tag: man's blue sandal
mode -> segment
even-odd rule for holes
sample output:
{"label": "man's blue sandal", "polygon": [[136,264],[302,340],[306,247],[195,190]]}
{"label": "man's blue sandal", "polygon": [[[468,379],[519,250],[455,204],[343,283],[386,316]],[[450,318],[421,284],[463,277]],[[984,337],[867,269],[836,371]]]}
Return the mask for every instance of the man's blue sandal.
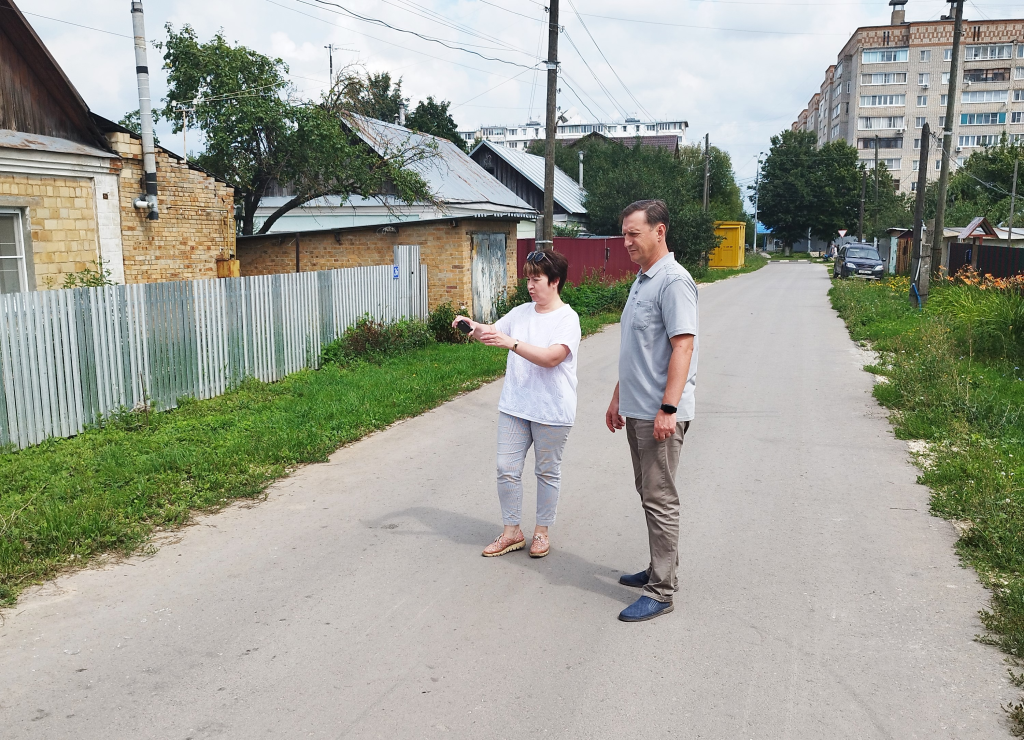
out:
{"label": "man's blue sandal", "polygon": [[666,613],[673,611],[673,606],[672,602],[660,602],[652,598],[643,595],[639,600],[622,611],[618,617],[620,621],[629,622],[636,622],[649,620]]}
{"label": "man's blue sandal", "polygon": [[619,581],[620,584],[632,587],[642,587],[648,584],[649,580],[649,575],[646,570],[632,575],[626,574],[620,576]]}

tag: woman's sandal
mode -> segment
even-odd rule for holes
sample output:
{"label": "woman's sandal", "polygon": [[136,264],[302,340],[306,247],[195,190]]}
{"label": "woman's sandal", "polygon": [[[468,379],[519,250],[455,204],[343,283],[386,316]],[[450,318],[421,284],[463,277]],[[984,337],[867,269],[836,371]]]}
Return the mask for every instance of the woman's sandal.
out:
{"label": "woman's sandal", "polygon": [[525,535],[520,531],[517,538],[513,537],[508,537],[503,534],[499,536],[481,552],[484,557],[495,557],[503,555],[516,550],[522,549],[525,545]]}
{"label": "woman's sandal", "polygon": [[535,532],[529,553],[530,557],[535,558],[541,558],[546,556],[549,552],[549,540],[547,535]]}

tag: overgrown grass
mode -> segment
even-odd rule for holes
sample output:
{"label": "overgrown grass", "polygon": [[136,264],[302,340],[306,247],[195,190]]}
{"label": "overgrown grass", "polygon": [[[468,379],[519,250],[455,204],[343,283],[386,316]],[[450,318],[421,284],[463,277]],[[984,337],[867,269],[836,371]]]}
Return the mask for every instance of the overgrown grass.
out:
{"label": "overgrown grass", "polygon": [[170,413],[130,413],[71,439],[51,440],[23,451],[0,454],[0,603],[11,604],[24,586],[52,576],[67,566],[82,564],[101,552],[131,553],[144,543],[154,527],[185,524],[192,510],[222,506],[233,499],[258,497],[268,484],[299,463],[322,462],[340,446],[399,420],[419,414],[502,374],[507,353],[479,344],[464,346],[433,344],[383,361],[379,364],[358,363],[346,368],[328,364],[322,370],[300,372],[272,385],[251,380],[225,396],[202,402],[187,402]]}
{"label": "overgrown grass", "polygon": [[[873,371],[885,375],[889,382],[875,385],[874,394],[891,412],[891,418],[899,438],[928,440],[931,452],[922,460],[919,481],[932,489],[931,510],[938,515],[957,522],[963,533],[957,548],[964,560],[974,566],[993,593],[989,608],[981,616],[988,633],[982,640],[999,646],[1017,660],[1024,659],[1024,446],[1024,385],[1021,381],[1022,356],[1016,338],[1019,295],[964,284],[935,286],[924,312],[910,306],[906,278],[880,283],[835,280],[830,295],[834,306],[846,321],[853,339],[871,341],[882,359]],[[1024,733],[1024,712],[1019,712],[1020,729]]]}

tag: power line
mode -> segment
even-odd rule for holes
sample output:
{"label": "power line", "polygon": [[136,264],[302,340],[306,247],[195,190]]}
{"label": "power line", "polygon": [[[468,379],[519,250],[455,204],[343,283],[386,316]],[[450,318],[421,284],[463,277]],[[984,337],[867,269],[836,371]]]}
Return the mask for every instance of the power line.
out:
{"label": "power line", "polygon": [[521,76],[531,70],[523,70],[515,75],[504,80],[496,85],[461,103],[454,105],[449,109],[453,110],[486,94]]}
{"label": "power line", "polygon": [[606,64],[627,94],[644,114],[653,121],[653,117],[632,93],[622,80],[595,39],[572,1],[568,0],[570,6],[576,15],[581,25],[603,58]]}
{"label": "power line", "polygon": [[794,31],[778,31],[758,29],[746,29],[673,23],[665,21],[656,21],[616,17],[587,13],[583,13],[588,17],[624,22],[659,26],[664,27],[672,27],[745,33],[792,36],[792,35],[829,36],[849,36],[845,33],[825,33]]}
{"label": "power line", "polygon": [[[472,27],[450,18],[412,0],[380,0],[384,3],[426,19],[443,26],[469,35],[477,38],[499,44],[504,48],[518,52],[527,56],[531,56],[527,50],[516,47],[501,38],[481,32]],[[538,58],[536,55],[530,58]]]}
{"label": "power line", "polygon": [[577,54],[599,87],[618,112],[625,118],[629,116],[625,110],[602,82],[598,76],[586,60],[566,30],[562,30],[562,34],[570,44]]}
{"label": "power line", "polygon": [[318,5],[302,0],[295,1],[315,7],[322,5],[336,7],[343,13],[361,21],[387,28],[394,31],[414,36],[427,41],[441,45],[447,48],[475,55],[483,59],[526,69],[534,69],[533,65],[529,66],[516,62],[496,57],[490,57],[470,49],[448,43],[447,41],[416,32],[394,26],[382,20],[363,16],[348,9],[338,3],[327,0],[313,0]]}
{"label": "power line", "polygon": [[594,115],[594,114],[582,99],[576,91],[569,83],[563,70],[562,74],[563,76],[563,81],[569,89],[576,97],[582,106],[587,109],[593,119],[597,120],[598,117]]}

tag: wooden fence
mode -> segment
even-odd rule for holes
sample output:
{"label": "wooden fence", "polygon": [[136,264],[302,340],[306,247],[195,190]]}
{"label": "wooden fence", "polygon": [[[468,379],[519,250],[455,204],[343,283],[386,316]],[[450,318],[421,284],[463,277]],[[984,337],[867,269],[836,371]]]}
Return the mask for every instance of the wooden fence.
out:
{"label": "wooden fence", "polygon": [[395,265],[252,277],[31,292],[0,295],[0,444],[24,448],[52,437],[71,437],[117,410],[134,408],[171,409],[181,397],[205,399],[220,395],[249,376],[269,383],[304,368],[318,366],[321,347],[340,336],[364,314],[383,321],[427,317],[427,269],[419,263],[419,246],[395,246]]}

